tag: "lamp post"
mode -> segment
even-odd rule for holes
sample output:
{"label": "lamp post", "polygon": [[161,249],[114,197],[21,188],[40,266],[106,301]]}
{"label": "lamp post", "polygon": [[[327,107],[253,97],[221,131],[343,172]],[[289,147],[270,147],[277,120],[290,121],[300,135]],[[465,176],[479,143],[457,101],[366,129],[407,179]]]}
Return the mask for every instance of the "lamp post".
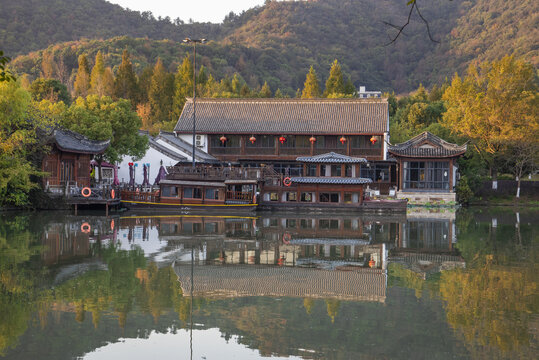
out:
{"label": "lamp post", "polygon": [[203,38],[204,39],[196,39],[186,38],[182,41],[185,43],[192,43],[194,47],[194,51],[193,66],[194,69],[193,74],[193,122],[192,155],[192,163],[193,169],[195,166],[195,143],[196,121],[196,43],[204,44],[207,40]]}

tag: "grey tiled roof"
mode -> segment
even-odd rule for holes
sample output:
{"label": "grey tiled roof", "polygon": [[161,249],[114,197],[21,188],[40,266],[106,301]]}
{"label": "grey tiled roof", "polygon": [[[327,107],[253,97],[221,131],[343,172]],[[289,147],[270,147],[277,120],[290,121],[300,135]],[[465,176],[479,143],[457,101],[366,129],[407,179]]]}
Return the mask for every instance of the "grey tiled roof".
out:
{"label": "grey tiled roof", "polygon": [[[382,134],[388,131],[388,104],[386,99],[234,99],[196,99],[196,133],[229,134],[233,133],[252,134],[332,134],[338,135],[355,134]],[[192,99],[188,99],[177,123],[174,131],[182,133],[192,132],[192,123],[193,103]]]}
{"label": "grey tiled roof", "polygon": [[68,130],[58,129],[53,130],[53,137],[56,144],[60,150],[64,151],[77,153],[96,154],[102,153],[108,148],[110,144],[110,140],[103,141],[99,141],[91,140],[84,136],[80,134]]}
{"label": "grey tiled roof", "polygon": [[[284,267],[253,265],[195,265],[193,273],[193,295],[215,298],[259,296],[313,298],[335,298],[343,300],[384,302],[386,295],[387,278],[384,270],[374,269],[358,269],[354,271],[334,271],[293,267]],[[191,265],[176,263],[174,269],[184,293],[191,293]]]}
{"label": "grey tiled roof", "polygon": [[179,162],[182,161],[187,161],[187,158],[178,154],[158,143],[150,136],[149,137],[149,146],[163,154],[174,160]]}
{"label": "grey tiled roof", "polygon": [[328,153],[314,156],[310,156],[298,157],[296,160],[299,162],[314,163],[345,163],[352,164],[365,163],[368,161],[363,158],[353,157],[332,152]]}
{"label": "grey tiled roof", "polygon": [[346,185],[350,185],[365,184],[372,183],[372,180],[367,178],[345,177],[291,177],[292,183],[317,184],[325,184]]}
{"label": "grey tiled roof", "polygon": [[445,141],[429,132],[426,131],[403,143],[388,146],[388,152],[395,156],[417,157],[421,158],[440,157],[452,157],[461,155],[466,152],[467,146],[454,144]]}
{"label": "grey tiled roof", "polygon": [[[176,147],[185,153],[192,154],[192,145],[177,137],[173,133],[169,132],[160,132],[156,139],[156,140],[161,139],[170,144]],[[218,159],[207,153],[198,148],[195,148],[195,159],[210,162],[218,162]],[[192,133],[192,127],[191,130]]]}

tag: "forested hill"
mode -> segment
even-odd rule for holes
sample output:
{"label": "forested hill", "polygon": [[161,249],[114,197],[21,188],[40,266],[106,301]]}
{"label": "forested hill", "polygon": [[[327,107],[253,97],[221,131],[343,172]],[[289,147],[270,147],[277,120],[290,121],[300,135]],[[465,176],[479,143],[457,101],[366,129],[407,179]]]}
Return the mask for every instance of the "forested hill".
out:
{"label": "forested hill", "polygon": [[193,31],[204,33],[212,36],[221,32],[221,25],[206,23],[183,24],[180,19],[156,18],[149,12],[142,12],[128,10],[103,0],[0,0],[0,46],[5,53],[13,56],[45,48],[52,44],[85,38],[90,39],[105,39],[117,36],[146,37],[153,39],[167,39],[180,40]]}
{"label": "forested hill", "polygon": [[[426,85],[442,82],[444,78],[464,69],[472,59],[489,60],[513,52],[538,66],[539,2],[531,0],[479,0],[465,1],[431,0],[421,2],[421,13],[428,20],[434,39],[439,40],[439,44],[430,41],[424,23],[414,15],[410,24],[394,44],[386,45],[397,31],[384,23],[405,24],[409,8],[406,0],[350,0],[266,1],[265,5],[248,10],[239,15],[230,13],[221,24],[186,24],[179,20],[156,19],[150,14],[126,10],[102,0],[0,0],[4,3],[0,12],[0,46],[9,56],[47,47],[69,67],[75,66],[78,55],[84,53],[92,58],[99,49],[106,55],[106,64],[113,67],[119,64],[121,52],[128,47],[137,69],[153,63],[159,55],[171,71],[180,62],[187,49],[178,42],[186,36],[205,37],[213,40],[200,51],[204,64],[217,78],[239,72],[251,87],[259,86],[267,80],[272,89],[280,88],[291,94],[302,85],[311,64],[324,82],[333,59],[337,58],[354,83],[366,85],[370,88],[403,92],[416,88],[420,82]],[[18,71],[30,73],[32,77],[38,76],[43,51],[13,61]]]}

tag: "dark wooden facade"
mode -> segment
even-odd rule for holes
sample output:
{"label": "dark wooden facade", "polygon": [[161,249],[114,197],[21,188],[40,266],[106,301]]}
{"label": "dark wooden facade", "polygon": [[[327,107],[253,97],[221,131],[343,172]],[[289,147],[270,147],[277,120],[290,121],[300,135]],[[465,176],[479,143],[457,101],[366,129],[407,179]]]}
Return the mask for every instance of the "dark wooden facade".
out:
{"label": "dark wooden facade", "polygon": [[[294,161],[299,156],[310,156],[333,152],[349,156],[360,156],[370,160],[384,160],[383,134],[357,135],[322,135],[318,134],[308,135],[286,135],[282,136],[287,140],[282,143],[278,140],[281,136],[266,134],[246,135],[228,133],[208,136],[208,152],[223,162],[260,162],[283,161]],[[377,140],[374,144],[368,141],[374,136]],[[311,136],[317,139],[313,142],[309,141]],[[252,136],[256,139],[254,143],[249,140]],[[220,140],[223,136],[228,139],[224,142]],[[347,139],[343,144],[340,140],[341,138]],[[264,139],[263,144],[260,139]]]}
{"label": "dark wooden facade", "polygon": [[90,187],[90,163],[95,155],[103,153],[109,145],[109,141],[92,141],[81,135],[70,131],[62,130],[54,130],[50,140],[52,148],[50,153],[45,156],[42,162],[42,171],[46,173],[43,179],[43,186],[48,189],[70,186],[81,187]]}

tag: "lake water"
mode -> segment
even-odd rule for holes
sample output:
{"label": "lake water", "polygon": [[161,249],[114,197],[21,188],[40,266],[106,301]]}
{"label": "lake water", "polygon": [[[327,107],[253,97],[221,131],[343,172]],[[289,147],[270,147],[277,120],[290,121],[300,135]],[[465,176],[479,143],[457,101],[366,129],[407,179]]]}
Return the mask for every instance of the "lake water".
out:
{"label": "lake water", "polygon": [[539,352],[539,210],[478,208],[435,212],[412,210],[406,215],[290,214],[260,213],[253,217],[166,215],[138,216],[130,212],[105,218],[98,213],[3,213],[0,219],[0,359],[263,359],[533,359]]}

